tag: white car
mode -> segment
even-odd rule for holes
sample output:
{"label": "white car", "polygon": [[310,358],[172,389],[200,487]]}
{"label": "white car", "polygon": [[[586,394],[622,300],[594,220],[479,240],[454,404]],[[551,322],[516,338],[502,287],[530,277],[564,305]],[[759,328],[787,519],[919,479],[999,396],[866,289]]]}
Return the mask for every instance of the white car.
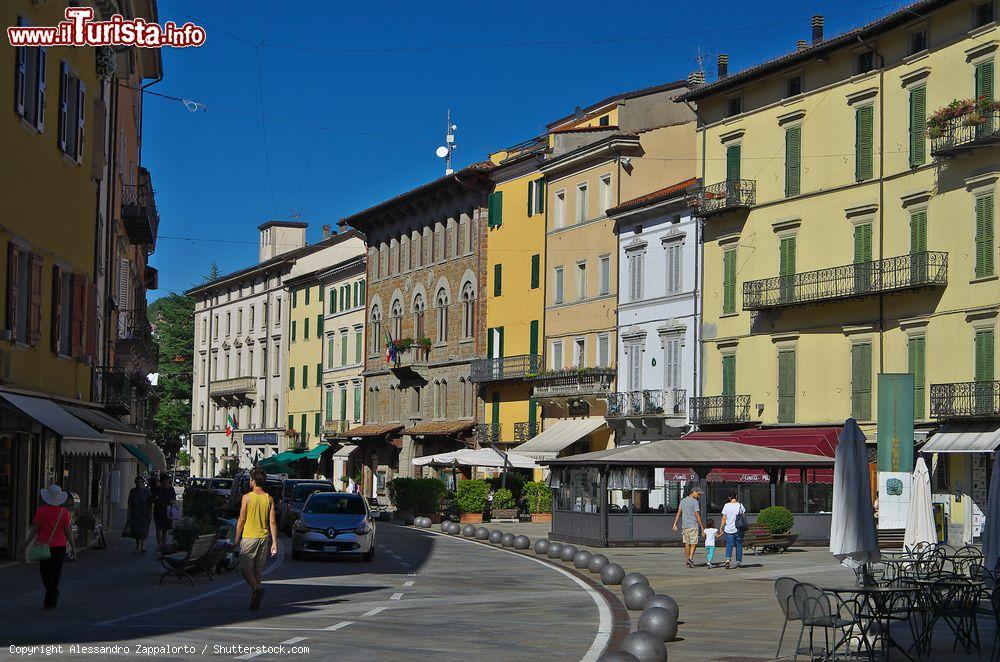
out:
{"label": "white car", "polygon": [[373,560],[375,553],[375,539],[376,531],[372,515],[364,498],[356,494],[337,492],[315,492],[308,497],[297,520],[292,528],[292,558],[297,561],[307,554],[345,555],[359,556],[365,561]]}

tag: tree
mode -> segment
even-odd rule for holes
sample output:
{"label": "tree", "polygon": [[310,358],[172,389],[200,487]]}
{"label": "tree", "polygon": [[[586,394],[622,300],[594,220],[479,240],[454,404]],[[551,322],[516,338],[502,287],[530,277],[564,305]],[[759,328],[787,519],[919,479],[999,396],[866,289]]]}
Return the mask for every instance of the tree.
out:
{"label": "tree", "polygon": [[210,270],[208,274],[202,276],[203,282],[208,283],[216,280],[220,277],[220,272],[216,261],[213,260],[210,266]]}
{"label": "tree", "polygon": [[180,435],[190,433],[193,363],[194,325],[194,298],[175,293],[171,293],[156,302],[155,316],[152,320],[159,349],[158,381],[155,390],[160,403],[154,419],[153,439],[164,451],[167,456],[175,456],[180,448]]}

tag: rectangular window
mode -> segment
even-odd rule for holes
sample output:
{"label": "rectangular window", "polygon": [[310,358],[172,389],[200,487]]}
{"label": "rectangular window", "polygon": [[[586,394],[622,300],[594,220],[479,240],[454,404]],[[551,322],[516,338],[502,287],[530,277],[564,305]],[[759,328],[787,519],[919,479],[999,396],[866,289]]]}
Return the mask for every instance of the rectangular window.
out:
{"label": "rectangular window", "polygon": [[723,314],[732,314],[736,312],[736,260],[737,254],[736,249],[729,249],[724,251],[723,256]]}
{"label": "rectangular window", "polygon": [[926,161],[926,121],[927,117],[926,102],[926,87],[922,86],[910,90],[909,99],[909,109],[910,113],[909,124],[909,162],[911,167],[917,167],[923,165]]}
{"label": "rectangular window", "polygon": [[540,254],[531,255],[530,280],[530,285],[531,289],[537,289],[540,285]]}
{"label": "rectangular window", "polygon": [[925,30],[918,30],[910,34],[909,43],[909,54],[911,55],[922,52],[927,49],[927,34]]}
{"label": "rectangular window", "polygon": [[728,116],[731,117],[738,115],[742,113],[742,96],[736,96],[738,97],[733,97],[728,100],[727,113]]}
{"label": "rectangular window", "polygon": [[603,215],[607,210],[613,206],[612,201],[612,183],[611,174],[606,174],[601,176],[599,182],[600,204],[600,210]]}
{"label": "rectangular window", "polygon": [[586,262],[577,262],[576,277],[577,299],[581,301],[585,300],[587,297],[587,275]]}
{"label": "rectangular window", "polygon": [[683,285],[683,244],[677,241],[667,243],[665,248],[666,266],[666,290],[668,294],[681,292]]}
{"label": "rectangular window", "polygon": [[308,341],[309,337],[310,321],[308,317],[303,320],[303,339]]}
{"label": "rectangular window", "polygon": [[664,386],[667,388],[679,388],[681,384],[680,372],[681,368],[681,338],[679,337],[667,337],[664,344]]}
{"label": "rectangular window", "polygon": [[874,53],[871,51],[866,51],[857,55],[856,66],[857,64],[857,74],[863,74],[868,73],[874,69]]}
{"label": "rectangular window", "polygon": [[628,255],[629,300],[631,302],[641,301],[643,297],[644,277],[644,252],[637,250]]}
{"label": "rectangular window", "polygon": [[289,414],[288,417],[287,429],[290,430],[294,430],[294,416],[291,414]]}
{"label": "rectangular window", "polygon": [[910,218],[910,253],[913,254],[927,251],[927,210],[919,210],[911,213]]}
{"label": "rectangular window", "polygon": [[502,223],[502,191],[496,191],[488,195],[488,227],[493,228],[501,227]]}
{"label": "rectangular window", "polygon": [[611,259],[609,255],[599,256],[599,275],[600,295],[606,295],[610,293],[610,265]]}
{"label": "rectangular window", "polygon": [[530,217],[534,215],[543,213],[544,209],[545,189],[545,185],[544,178],[539,178],[528,182],[527,200],[528,206],[528,216]]}
{"label": "rectangular window", "polygon": [[353,388],[354,402],[353,420],[358,423],[361,419],[361,412],[362,408],[361,395],[361,386],[356,384]]}
{"label": "rectangular window", "polygon": [[324,321],[324,317],[322,313],[317,315],[316,322],[316,334],[317,338],[321,337],[323,333]]}
{"label": "rectangular window", "polygon": [[732,396],[736,394],[736,354],[727,354],[722,356],[722,395],[727,396]]}
{"label": "rectangular window", "polygon": [[360,364],[362,361],[363,345],[363,331],[361,327],[355,327],[355,363]]}
{"label": "rectangular window", "polygon": [[625,349],[626,370],[625,377],[627,391],[631,392],[640,391],[642,387],[642,350],[640,342],[626,344]]}
{"label": "rectangular window", "polygon": [[318,412],[314,414],[314,434],[317,439],[320,437],[321,431],[321,414]]}
{"label": "rectangular window", "polygon": [[975,6],[975,27],[981,27],[989,24],[994,21],[994,4],[993,0],[988,0]]}
{"label": "rectangular window", "polygon": [[301,423],[301,427],[298,431],[300,434],[298,441],[303,444],[307,443],[306,442],[307,436],[307,414],[303,413],[300,418]]}
{"label": "rectangular window", "polygon": [[308,388],[308,365],[304,365],[302,368],[302,388]]}
{"label": "rectangular window", "polygon": [[587,206],[588,202],[588,187],[587,183],[579,183],[576,188],[576,212],[575,219],[577,223],[585,222],[588,218],[588,210]]}
{"label": "rectangular window", "polygon": [[[15,53],[15,83],[14,87],[15,111],[38,132],[43,132],[46,79],[47,48],[33,47],[18,47]],[[18,16],[18,26],[28,25],[24,18]]]}
{"label": "rectangular window", "polygon": [[290,367],[289,372],[289,390],[293,390],[296,388],[295,371],[295,367]]}
{"label": "rectangular window", "polygon": [[[975,331],[974,344],[974,353],[975,363],[974,368],[976,382],[991,382],[995,379],[994,348],[994,331],[990,329],[983,329]],[[992,403],[992,386],[987,390],[986,399]]]}
{"label": "rectangular window", "polygon": [[316,371],[315,386],[322,386],[322,363],[316,363]]}
{"label": "rectangular window", "polygon": [[59,112],[59,133],[58,138],[60,149],[67,155],[78,163],[82,163],[84,142],[86,98],[86,86],[66,62],[61,62],[61,78]]}
{"label": "rectangular window", "polygon": [[551,369],[556,370],[561,370],[563,367],[563,341],[554,341],[552,345],[552,350]]}
{"label": "rectangular window", "polygon": [[856,181],[864,181],[873,178],[873,106],[869,105],[856,109],[856,170],[855,175]]}
{"label": "rectangular window", "polygon": [[790,349],[778,351],[778,421],[784,423],[790,423],[795,421],[796,357],[796,351]]}
{"label": "rectangular window", "polygon": [[860,421],[866,421],[871,420],[872,410],[871,404],[872,396],[872,343],[856,343],[851,346],[851,416]]}
{"label": "rectangular window", "polygon": [[994,255],[995,251],[994,238],[994,194],[989,194],[975,198],[975,274],[977,278],[992,276],[994,272]]}
{"label": "rectangular window", "polygon": [[597,341],[597,365],[600,367],[610,367],[610,340],[609,335],[603,334],[598,336]]}
{"label": "rectangular window", "polygon": [[304,288],[304,302],[307,307],[310,303],[310,296],[311,288],[307,286],[307,287]]}
{"label": "rectangular window", "polygon": [[801,163],[801,127],[797,126],[786,129],[785,138],[785,197],[795,196],[800,194]]}
{"label": "rectangular window", "polygon": [[341,365],[348,365],[348,332],[345,330],[340,331],[341,357]]}
{"label": "rectangular window", "polygon": [[335,337],[332,333],[327,336],[327,367],[331,368],[335,367]]}
{"label": "rectangular window", "polygon": [[[726,178],[727,182],[738,182],[741,178],[741,145],[737,144],[726,147]],[[734,192],[730,186],[730,195]]]}
{"label": "rectangular window", "polygon": [[332,389],[327,389],[325,392],[325,412],[326,420],[330,421],[334,420],[334,393]]}
{"label": "rectangular window", "polygon": [[803,92],[803,79],[801,74],[799,74],[788,78],[786,82],[786,97],[790,97],[798,95]]}
{"label": "rectangular window", "polygon": [[562,267],[556,267],[554,270],[554,304],[560,304],[564,302],[564,273]]}
{"label": "rectangular window", "polygon": [[779,250],[779,274],[780,278],[779,293],[782,301],[789,301],[794,297],[795,291],[795,282],[793,277],[796,272],[796,236],[787,236],[780,239]]}
{"label": "rectangular window", "polygon": [[585,338],[577,338],[574,342],[574,349],[575,367],[581,368],[586,366],[586,343]]}
{"label": "rectangular window", "polygon": [[494,265],[493,274],[493,294],[496,298],[502,295],[502,265],[498,263],[499,264]]}
{"label": "rectangular window", "polygon": [[565,191],[561,190],[555,193],[555,202],[554,225],[555,228],[561,228],[565,226],[565,210],[566,204]]}
{"label": "rectangular window", "polygon": [[915,336],[908,339],[907,351],[908,355],[908,372],[914,375],[914,420],[923,420],[926,415],[926,389],[925,352],[926,340],[924,336]]}
{"label": "rectangular window", "polygon": [[291,292],[291,308],[294,309],[297,307],[298,291],[293,289]]}

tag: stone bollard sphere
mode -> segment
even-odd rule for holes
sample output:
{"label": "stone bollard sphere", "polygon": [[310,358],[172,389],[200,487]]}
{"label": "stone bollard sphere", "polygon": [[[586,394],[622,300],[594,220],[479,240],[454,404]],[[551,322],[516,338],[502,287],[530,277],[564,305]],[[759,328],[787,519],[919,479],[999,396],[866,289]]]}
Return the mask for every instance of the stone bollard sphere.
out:
{"label": "stone bollard sphere", "polygon": [[572,562],[579,550],[575,546],[571,545],[567,545],[563,547],[560,553],[560,559],[564,562]]}
{"label": "stone bollard sphere", "polygon": [[629,653],[621,651],[608,651],[599,658],[598,662],[638,662],[637,658]]}
{"label": "stone bollard sphere", "polygon": [[450,526],[452,522],[450,520],[446,519],[440,523],[440,530],[445,533],[447,533]]}
{"label": "stone bollard sphere", "polygon": [[501,542],[502,538],[504,534],[499,530],[494,530],[490,532],[490,533],[488,538],[489,542],[496,544]]}
{"label": "stone bollard sphere", "polygon": [[609,563],[608,558],[602,554],[594,554],[587,566],[587,569],[592,573],[599,574]]}
{"label": "stone bollard sphere", "polygon": [[514,534],[510,533],[504,533],[501,539],[501,546],[506,547],[511,547],[515,538]]}
{"label": "stone bollard sphere", "polygon": [[648,632],[637,631],[628,635],[621,644],[620,650],[631,654],[640,662],[666,662],[668,658],[665,644],[654,635]]}
{"label": "stone bollard sphere", "polygon": [[514,538],[513,547],[516,549],[522,550],[530,548],[530,540],[527,536],[523,535],[519,535]]}
{"label": "stone bollard sphere", "polygon": [[462,526],[459,524],[454,522],[450,525],[448,533],[452,535],[459,535],[462,530]]}
{"label": "stone bollard sphere", "polygon": [[588,566],[594,554],[586,550],[578,551],[573,560],[574,566],[578,569],[587,569]]}
{"label": "stone bollard sphere", "polygon": [[618,564],[608,563],[601,571],[601,580],[604,585],[619,585],[624,577],[625,575],[624,569]]}
{"label": "stone bollard sphere", "polygon": [[414,516],[410,514],[406,514],[403,519],[404,525],[409,526],[413,525],[415,520]]}
{"label": "stone bollard sphere", "polygon": [[642,574],[633,572],[634,573],[629,573],[623,578],[621,586],[623,591],[627,588],[633,585],[640,584],[649,585],[648,579]]}
{"label": "stone bollard sphere", "polygon": [[423,523],[423,528],[430,528],[434,525],[433,524],[432,520],[428,517],[424,517],[423,519],[424,525]]}
{"label": "stone bollard sphere", "polygon": [[560,558],[561,552],[563,548],[563,544],[558,542],[551,542],[547,551],[548,558],[556,559]]}
{"label": "stone bollard sphere", "polygon": [[487,528],[483,527],[478,527],[475,532],[475,538],[478,540],[488,540],[490,532]]}
{"label": "stone bollard sphere", "polygon": [[677,619],[673,613],[660,607],[653,607],[645,609],[642,614],[638,622],[638,630],[651,633],[662,641],[666,642],[671,641],[676,638],[677,632]]}
{"label": "stone bollard sphere", "polygon": [[657,594],[648,600],[644,608],[647,609],[655,607],[663,608],[674,615],[676,621],[679,617],[679,607],[676,601],[671,596],[664,594]]}
{"label": "stone bollard sphere", "polygon": [[623,600],[627,608],[631,611],[639,611],[643,610],[648,600],[652,598],[655,592],[652,588],[645,584],[633,584],[623,590]]}
{"label": "stone bollard sphere", "polygon": [[539,539],[535,541],[533,548],[536,554],[541,555],[546,555],[549,549],[550,545],[550,541],[547,539]]}

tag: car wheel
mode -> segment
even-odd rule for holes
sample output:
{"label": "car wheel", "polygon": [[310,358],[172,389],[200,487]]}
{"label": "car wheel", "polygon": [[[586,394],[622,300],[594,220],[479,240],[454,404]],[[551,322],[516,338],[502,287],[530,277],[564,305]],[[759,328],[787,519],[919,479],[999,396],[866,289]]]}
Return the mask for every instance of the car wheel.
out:
{"label": "car wheel", "polygon": [[298,550],[293,550],[292,553],[292,559],[297,561],[302,560],[303,556],[302,552]]}

